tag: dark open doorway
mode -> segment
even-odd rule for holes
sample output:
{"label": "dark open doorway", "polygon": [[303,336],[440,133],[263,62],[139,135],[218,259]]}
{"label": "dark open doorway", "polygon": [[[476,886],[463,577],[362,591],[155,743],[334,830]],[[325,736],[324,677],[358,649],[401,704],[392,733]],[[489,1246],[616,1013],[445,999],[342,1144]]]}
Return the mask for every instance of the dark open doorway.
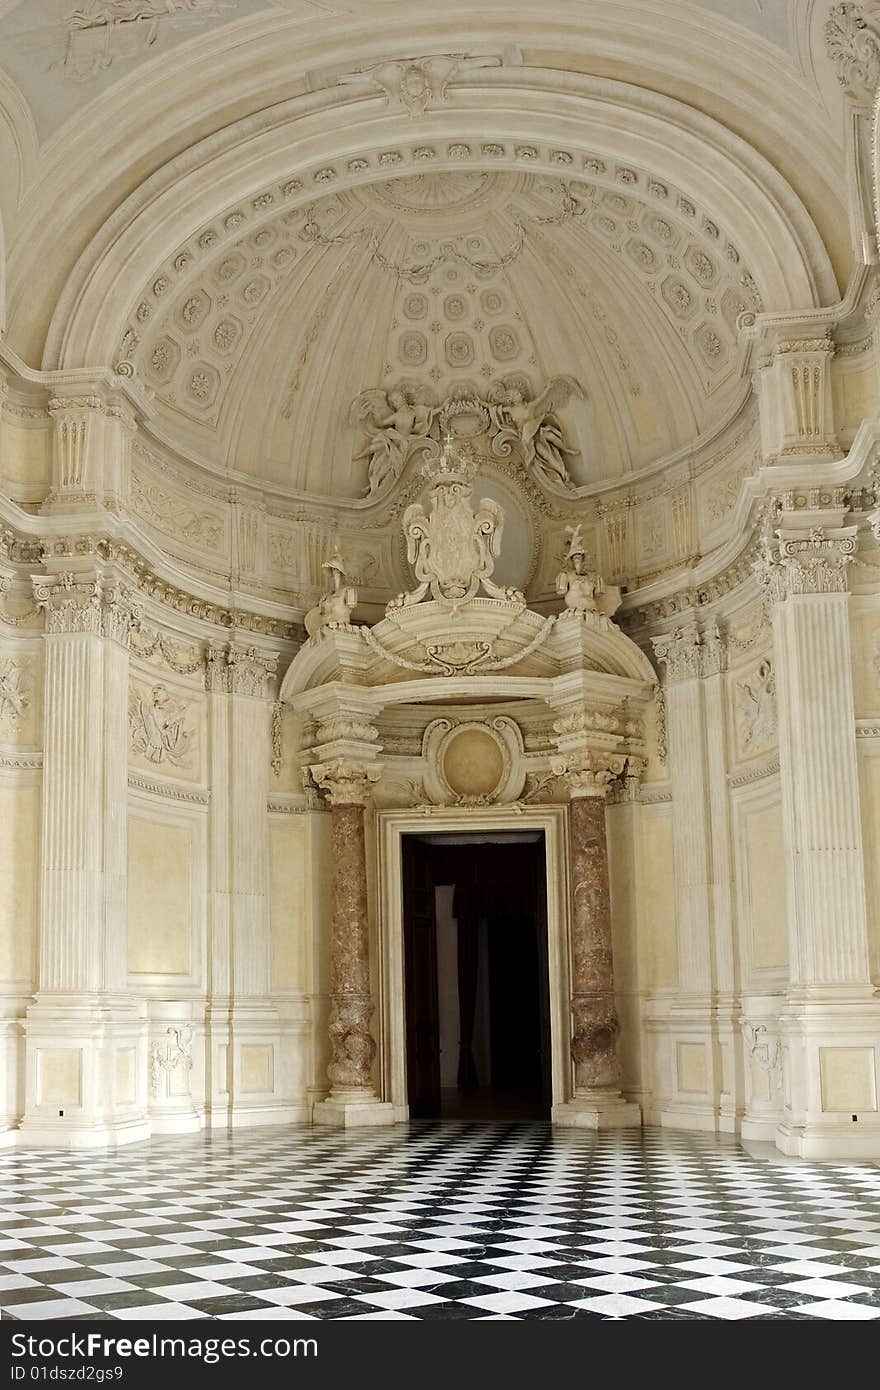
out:
{"label": "dark open doorway", "polygon": [[408,1099],[411,1115],[487,1119],[548,1118],[550,1109],[550,1040],[547,947],[545,846],[542,832],[500,832],[492,834],[405,835],[403,842],[403,884]]}

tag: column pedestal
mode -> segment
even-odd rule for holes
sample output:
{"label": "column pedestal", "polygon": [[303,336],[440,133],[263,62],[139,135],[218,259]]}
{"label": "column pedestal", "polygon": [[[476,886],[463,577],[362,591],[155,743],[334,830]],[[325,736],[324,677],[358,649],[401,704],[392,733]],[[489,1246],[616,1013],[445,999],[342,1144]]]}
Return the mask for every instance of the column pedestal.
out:
{"label": "column pedestal", "polygon": [[604,797],[612,772],[580,765],[575,770],[570,761],[566,766],[572,792],[570,811],[572,905],[571,963],[572,977],[572,1028],[571,1051],[574,1073],[574,1096],[552,1108],[551,1121],[556,1126],[599,1129],[641,1126],[641,1106],[624,1098],[619,1091],[620,1070],[615,1045],[619,1028],[614,996],[610,895]]}

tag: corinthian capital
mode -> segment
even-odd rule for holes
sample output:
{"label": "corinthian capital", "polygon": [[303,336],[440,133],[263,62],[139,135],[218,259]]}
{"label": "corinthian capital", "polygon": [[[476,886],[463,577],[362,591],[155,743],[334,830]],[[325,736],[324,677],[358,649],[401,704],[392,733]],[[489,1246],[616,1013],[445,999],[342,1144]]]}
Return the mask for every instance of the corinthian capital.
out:
{"label": "corinthian capital", "polygon": [[325,794],[331,806],[344,804],[365,805],[369,798],[372,786],[381,778],[382,770],[378,764],[369,765],[346,759],[336,759],[325,763],[312,765],[309,770],[313,781]]}
{"label": "corinthian capital", "polygon": [[779,602],[793,595],[842,593],[847,591],[847,568],[853,558],[856,546],[856,527],[839,527],[830,532],[821,526],[815,526],[807,533],[794,533],[783,530],[776,531],[777,540],[765,543],[762,554],[754,565],[756,574],[770,602]]}
{"label": "corinthian capital", "polygon": [[666,666],[669,681],[673,682],[713,675],[724,669],[726,652],[725,641],[716,624],[709,625],[704,631],[700,631],[694,622],[674,630],[669,634],[651,640],[657,659]]}
{"label": "corinthian capital", "polygon": [[577,750],[555,759],[551,762],[551,769],[554,775],[567,782],[572,799],[582,797],[604,797],[610,783],[623,773],[627,761],[626,756],[591,750]]}
{"label": "corinthian capital", "polygon": [[262,652],[253,647],[245,647],[231,642],[226,654],[228,684],[231,693],[257,698],[265,698],[268,693],[268,681],[275,671],[277,664],[277,655]]}
{"label": "corinthian capital", "polygon": [[131,593],[118,582],[108,582],[98,569],[43,576],[32,576],[34,598],[46,615],[46,631],[50,634],[89,633],[105,636],[128,646],[131,631],[140,611]]}

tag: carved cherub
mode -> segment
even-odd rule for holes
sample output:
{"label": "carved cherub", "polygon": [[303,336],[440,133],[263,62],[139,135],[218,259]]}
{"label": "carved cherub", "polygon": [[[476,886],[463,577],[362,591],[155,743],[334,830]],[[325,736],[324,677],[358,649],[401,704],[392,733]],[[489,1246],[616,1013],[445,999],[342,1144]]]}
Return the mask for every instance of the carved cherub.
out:
{"label": "carved cherub", "polygon": [[429,394],[420,387],[398,386],[387,393],[380,389],[362,391],[353,401],[349,414],[349,424],[361,425],[366,437],[362,446],[353,456],[355,461],[368,459],[368,482],[367,495],[371,496],[378,491],[389,477],[397,477],[413,449],[428,447],[431,428],[438,411]]}
{"label": "carved cherub", "polygon": [[562,428],[553,412],[566,404],[573,394],[582,399],[584,394],[578,382],[569,375],[552,378],[541,394],[531,400],[519,386],[495,388],[493,413],[499,427],[494,444],[497,452],[505,452],[512,437],[519,441],[525,466],[532,468],[547,480],[570,489],[573,485],[563,456],[579,454],[579,449],[565,445]]}
{"label": "carved cherub", "polygon": [[337,545],[329,559],[320,568],[329,572],[331,579],[331,588],[322,595],[317,605],[304,616],[304,625],[310,638],[317,638],[326,626],[333,625],[349,625],[351,613],[357,604],[358,596],[357,589],[346,583],[345,563]]}

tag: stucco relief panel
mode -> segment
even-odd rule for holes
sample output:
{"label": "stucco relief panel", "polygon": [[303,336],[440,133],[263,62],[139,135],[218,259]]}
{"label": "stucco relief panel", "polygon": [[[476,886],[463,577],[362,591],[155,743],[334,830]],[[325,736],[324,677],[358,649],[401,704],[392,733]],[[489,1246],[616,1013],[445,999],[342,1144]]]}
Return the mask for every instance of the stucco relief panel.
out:
{"label": "stucco relief panel", "polygon": [[773,658],[767,653],[748,668],[730,673],[730,691],[733,705],[735,740],[735,754],[738,761],[747,761],[768,753],[776,747],[778,739],[776,685]]}
{"label": "stucco relief panel", "polygon": [[129,768],[161,779],[200,784],[204,781],[205,756],[205,709],[203,697],[194,697],[193,692],[170,680],[147,681],[132,679],[129,686],[128,720],[129,726]]}
{"label": "stucco relief panel", "polygon": [[7,648],[0,648],[0,747],[4,744],[36,746],[39,741],[40,692],[39,659],[35,654],[13,653]]}

